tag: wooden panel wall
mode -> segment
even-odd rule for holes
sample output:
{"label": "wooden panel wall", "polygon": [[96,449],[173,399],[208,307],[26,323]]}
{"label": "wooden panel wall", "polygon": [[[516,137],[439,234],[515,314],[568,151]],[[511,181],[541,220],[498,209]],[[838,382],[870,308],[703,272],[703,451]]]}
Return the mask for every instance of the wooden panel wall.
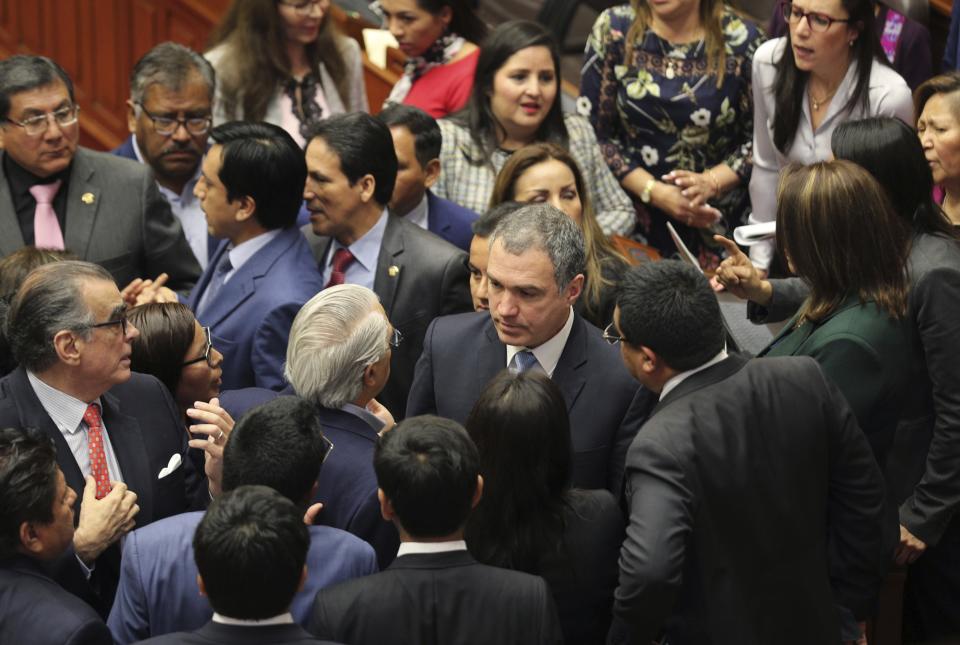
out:
{"label": "wooden panel wall", "polygon": [[201,52],[212,29],[231,0],[0,0],[0,57],[19,53],[35,53],[49,56],[61,64],[74,81],[78,103],[81,107],[81,143],[93,148],[108,149],[115,147],[127,136],[125,103],[129,92],[129,73],[137,59],[159,42],[174,40]]}

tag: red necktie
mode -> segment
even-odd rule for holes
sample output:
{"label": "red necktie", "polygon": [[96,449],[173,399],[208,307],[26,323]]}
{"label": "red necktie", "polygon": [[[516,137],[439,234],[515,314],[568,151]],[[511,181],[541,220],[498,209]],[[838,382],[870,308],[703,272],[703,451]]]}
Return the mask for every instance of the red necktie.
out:
{"label": "red necktie", "polygon": [[345,271],[355,260],[354,255],[346,248],[340,248],[334,252],[332,263],[332,269],[329,280],[324,288],[342,284],[345,282]]}
{"label": "red necktie", "polygon": [[88,406],[82,418],[88,427],[88,440],[90,467],[90,474],[96,479],[96,498],[101,499],[110,492],[111,487],[103,442],[101,415],[99,405],[94,403]]}

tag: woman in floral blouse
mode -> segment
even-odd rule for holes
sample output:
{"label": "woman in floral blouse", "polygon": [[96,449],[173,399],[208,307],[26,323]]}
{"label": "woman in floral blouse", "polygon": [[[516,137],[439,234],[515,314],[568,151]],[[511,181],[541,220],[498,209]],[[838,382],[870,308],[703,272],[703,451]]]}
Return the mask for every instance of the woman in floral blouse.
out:
{"label": "woman in floral blouse", "polygon": [[587,42],[578,110],[591,120],[608,166],[640,207],[637,233],[667,256],[677,251],[665,226],[669,220],[706,269],[716,267],[722,250],[711,240],[714,233],[741,224],[750,207],[747,191],[751,168],[752,126],[751,66],[753,53],[762,41],[761,31],[718,0],[675,0],[650,5],[644,0],[632,0],[631,4],[610,8],[600,15]]}

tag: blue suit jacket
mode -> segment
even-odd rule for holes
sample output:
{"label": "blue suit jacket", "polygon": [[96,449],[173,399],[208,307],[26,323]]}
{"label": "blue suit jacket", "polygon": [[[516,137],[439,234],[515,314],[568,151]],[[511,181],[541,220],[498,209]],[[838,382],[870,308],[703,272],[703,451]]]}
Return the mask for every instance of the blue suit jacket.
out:
{"label": "blue suit jacket", "polygon": [[[575,314],[572,329],[552,377],[561,390],[568,409],[573,450],[572,479],[574,487],[592,489],[607,488],[616,496],[620,495],[626,452],[632,439],[645,419],[651,403],[650,394],[631,377],[624,366],[618,350],[604,341],[598,329]],[[435,414],[463,424],[487,383],[506,367],[506,346],[500,341],[488,311],[439,317],[431,323],[425,337],[422,355],[418,361],[407,405],[407,415]]]}
{"label": "blue suit jacket", "polygon": [[[293,319],[303,304],[322,288],[321,279],[310,248],[297,228],[289,228],[284,230],[238,269],[198,316],[200,324],[211,327],[214,346],[224,355],[222,389],[236,389],[255,386],[278,390],[284,388],[283,369],[289,332]],[[194,313],[221,258],[227,251],[228,242],[223,240],[190,296],[188,304]]]}
{"label": "blue suit jacket", "polygon": [[[171,517],[128,534],[123,551],[120,583],[114,605],[107,622],[116,642],[122,645],[160,634],[198,629],[208,622],[214,613],[206,597],[200,595],[196,583],[197,569],[194,559],[192,541],[196,527],[204,515],[200,511]],[[313,599],[319,590],[335,583],[377,572],[375,556],[371,548],[352,535],[329,527],[310,526],[311,541],[307,557],[308,576],[304,587],[294,598],[291,608],[294,619],[301,624],[306,624]]]}
{"label": "blue suit jacket", "polygon": [[472,223],[479,217],[476,213],[453,202],[436,196],[429,189],[427,193],[428,205],[428,230],[468,253],[473,234]]}

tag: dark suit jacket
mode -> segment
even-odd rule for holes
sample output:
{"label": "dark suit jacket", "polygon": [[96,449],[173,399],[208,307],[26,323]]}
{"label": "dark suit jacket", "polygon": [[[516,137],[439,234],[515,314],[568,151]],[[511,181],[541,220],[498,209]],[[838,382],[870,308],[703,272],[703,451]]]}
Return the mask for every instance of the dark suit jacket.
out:
{"label": "dark suit jacket", "polygon": [[[134,373],[129,380],[112,388],[101,397],[103,421],[126,485],[136,494],[140,510],[136,517],[136,527],[143,527],[156,520],[189,510],[203,508],[209,500],[205,478],[196,469],[187,444],[188,437],[180,414],[168,391],[155,377]],[[85,480],[62,434],[47,414],[29,383],[25,370],[21,366],[0,381],[0,426],[35,427],[53,439],[57,450],[57,460],[68,485],[76,491],[75,520],[79,520]],[[58,581],[88,601],[106,616],[113,599],[119,575],[120,551],[115,543],[98,558],[88,588],[76,569],[72,552],[62,557],[55,569]],[[168,464],[173,454],[180,454],[182,465],[161,480],[158,475]]]}
{"label": "dark suit jacket", "polygon": [[[403,342],[392,353],[390,380],[378,398],[398,421],[404,418],[408,393],[412,384],[415,365],[421,353],[424,335],[431,321],[439,316],[472,310],[466,255],[445,241],[401,218],[389,214],[378,260],[374,288],[390,321],[403,334]],[[331,238],[316,236],[308,225],[303,230],[312,248],[317,263],[325,262]]]}
{"label": "dark suit jacket", "polygon": [[[108,619],[108,625],[117,643],[123,645],[153,636],[201,628],[214,614],[206,597],[200,596],[196,583],[197,572],[192,541],[196,528],[204,515],[198,512],[170,517],[130,534],[125,540],[120,582],[115,603]],[[302,624],[306,623],[314,597],[319,589],[349,579],[378,572],[373,551],[369,546],[350,534],[330,527],[312,526],[310,530],[310,545],[307,555],[307,578],[303,589],[294,596],[290,610],[295,620]]]}
{"label": "dark suit jacket", "polygon": [[721,643],[744,645],[838,643],[840,634],[834,603],[847,607],[860,619],[873,610],[873,599],[889,556],[882,547],[884,483],[867,442],[843,396],[811,358],[767,358],[750,361],[737,354],[686,379],[660,401],[630,447],[627,459],[626,489],[631,519],[620,557],[621,574],[614,605],[615,622],[609,642],[649,643],[665,625],[670,645]]}
{"label": "dark suit jacket", "polygon": [[308,629],[319,637],[360,645],[416,644],[421,645],[462,645],[479,643],[531,645],[563,642],[555,607],[544,579],[527,574],[478,564],[465,550],[432,554],[411,554],[400,557],[384,572],[331,587],[317,594]]}
{"label": "dark suit jacket", "polygon": [[0,562],[0,642],[7,644],[54,645],[113,645],[109,631],[93,609],[63,589],[47,575],[39,565],[27,557],[19,556],[11,560]]}
{"label": "dark suit jacket", "polygon": [[[222,381],[222,389],[234,389],[255,386],[278,390],[284,387],[283,368],[290,328],[294,318],[304,303],[321,289],[320,276],[307,244],[297,228],[289,228],[282,231],[239,268],[198,315],[200,324],[211,327],[214,346],[224,355]],[[227,251],[228,243],[225,239],[212,258],[189,298],[188,305],[195,312],[220,260]]]}
{"label": "dark suit jacket", "polygon": [[[71,166],[64,238],[66,249],[85,260],[99,264],[109,271],[121,289],[136,277],[154,278],[164,271],[170,275],[168,286],[175,290],[189,290],[200,274],[200,268],[184,236],[179,222],[172,214],[168,204],[159,193],[152,173],[141,164],[128,162],[113,155],[78,147]],[[22,247],[24,243],[0,155],[0,255],[7,255]]]}
{"label": "dark suit jacket", "polygon": [[[616,495],[620,493],[626,450],[647,412],[649,394],[634,381],[624,366],[618,350],[603,340],[600,331],[576,315],[568,340],[552,378],[562,391],[568,409],[574,455],[572,472],[573,486],[581,488],[606,488]],[[407,406],[409,415],[434,414],[464,423],[484,387],[495,376],[506,367],[506,346],[501,342],[488,312],[476,312],[437,319],[428,330]]]}
{"label": "dark suit jacket", "polygon": [[368,542],[376,551],[380,569],[384,569],[395,559],[399,543],[399,536],[394,524],[383,519],[377,495],[377,479],[373,467],[373,455],[378,437],[377,432],[362,419],[348,412],[320,407],[319,414],[324,435],[335,445],[321,468],[315,500],[325,504],[317,519],[319,523],[348,531]]}
{"label": "dark suit jacket", "polygon": [[469,254],[469,247],[473,237],[472,224],[479,216],[474,212],[446,199],[438,197],[428,190],[426,194],[428,202],[428,230]]}
{"label": "dark suit jacket", "polygon": [[148,639],[141,643],[153,645],[278,645],[290,643],[306,645],[336,645],[328,641],[316,640],[300,627],[294,624],[259,626],[252,627],[220,624],[211,622],[192,632],[177,632]]}

